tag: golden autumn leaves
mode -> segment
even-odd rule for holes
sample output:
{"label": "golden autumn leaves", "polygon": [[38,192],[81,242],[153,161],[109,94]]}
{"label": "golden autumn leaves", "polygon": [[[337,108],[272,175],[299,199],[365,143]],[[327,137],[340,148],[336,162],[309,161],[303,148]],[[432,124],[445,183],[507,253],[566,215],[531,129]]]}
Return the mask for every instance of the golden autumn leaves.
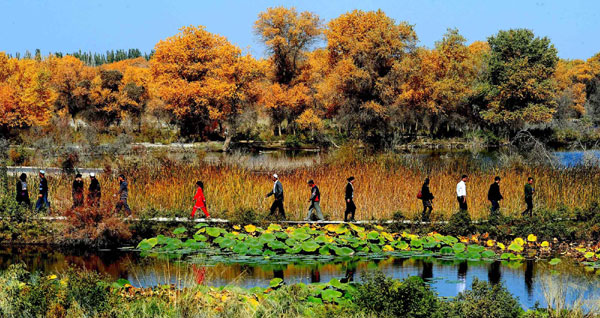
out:
{"label": "golden autumn leaves", "polygon": [[[138,58],[91,68],[72,56],[17,60],[0,53],[0,110],[4,115],[0,120],[0,127],[27,127],[46,124],[53,115],[75,117],[81,114],[95,120],[102,119],[107,124],[125,119],[138,120],[143,112],[158,110],[169,114],[185,133],[198,136],[214,132],[232,137],[240,125],[240,115],[248,110],[268,116],[276,134],[320,130],[330,124],[352,137],[370,136],[375,139],[388,136],[396,130],[426,129],[433,133],[443,126],[459,129],[473,116],[476,122],[496,125],[526,122],[546,122],[552,119],[558,99],[578,116],[584,116],[590,82],[600,75],[600,60],[597,56],[586,61],[559,61],[549,40],[536,38],[528,30],[502,31],[485,42],[474,42],[468,46],[457,30],[450,29],[432,49],[417,46],[417,36],[413,26],[405,22],[396,22],[380,10],[367,12],[357,10],[343,14],[325,24],[316,14],[276,6],[260,13],[254,27],[255,33],[265,46],[269,55],[266,59],[255,59],[221,36],[209,32],[203,27],[185,27],[177,34],[159,42],[150,61]],[[517,47],[531,47],[532,42],[541,50],[534,52],[543,63],[533,62],[535,56],[515,55],[508,60],[502,60],[503,53]]]}

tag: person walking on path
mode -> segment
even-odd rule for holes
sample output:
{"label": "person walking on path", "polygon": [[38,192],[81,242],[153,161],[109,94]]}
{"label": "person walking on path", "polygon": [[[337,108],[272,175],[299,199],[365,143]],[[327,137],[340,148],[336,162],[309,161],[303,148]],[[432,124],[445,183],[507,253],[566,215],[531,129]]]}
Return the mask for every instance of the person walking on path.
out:
{"label": "person walking on path", "polygon": [[321,200],[319,188],[316,185],[313,180],[309,180],[308,183],[309,187],[311,187],[311,194],[309,199],[310,205],[308,211],[308,215],[305,221],[311,221],[311,218],[313,214],[313,212],[315,213],[318,219],[318,221],[322,221],[324,220],[322,212],[320,206],[320,200]]}
{"label": "person walking on path", "polygon": [[284,198],[283,186],[279,180],[277,173],[272,175],[272,180],[274,183],[273,190],[266,195],[266,197],[274,196],[274,200],[271,207],[269,216],[275,215],[275,210],[278,210],[279,214],[281,214],[281,217],[284,221],[286,218],[283,204]]}
{"label": "person walking on path", "polygon": [[191,214],[191,218],[193,219],[197,210],[197,209],[201,209],[204,213],[204,214],[207,219],[211,217],[207,210],[206,205],[206,200],[203,191],[203,182],[201,181],[197,181],[196,184],[197,185],[197,189],[196,193],[194,197],[195,203]]}
{"label": "person walking on path", "polygon": [[[347,179],[348,182],[345,189],[345,193],[346,209],[344,215],[344,222],[349,222],[347,221],[354,222],[355,220],[355,216],[356,206],[353,200],[354,196],[354,188],[355,178],[352,176]],[[350,218],[347,217],[350,216]]]}
{"label": "person walking on path", "polygon": [[533,196],[535,192],[535,190],[533,186],[534,179],[531,177],[529,177],[526,184],[525,183],[524,190],[525,201],[527,205],[527,206],[526,210],[522,212],[523,217],[524,216],[528,213],[530,217],[532,217],[533,211]]}
{"label": "person walking on path", "polygon": [[494,183],[491,184],[489,188],[488,195],[488,199],[491,203],[491,211],[490,216],[495,216],[497,215],[500,208],[499,203],[503,198],[503,196],[501,195],[499,183],[500,183],[501,179],[498,175],[494,179]]}
{"label": "person walking on path", "polygon": [[84,202],[84,184],[82,179],[82,175],[78,173],[75,178],[72,185],[72,192],[73,204],[72,208],[82,207]]}
{"label": "person walking on path", "polygon": [[95,173],[90,173],[90,184],[88,190],[88,202],[91,207],[99,207],[100,205],[101,193],[101,188],[100,184],[95,175]]}
{"label": "person walking on path", "polygon": [[45,171],[40,169],[39,174],[40,180],[38,198],[36,204],[36,212],[38,212],[42,210],[43,209],[50,209],[50,203],[48,199],[48,186],[47,181],[45,177]]}
{"label": "person walking on path", "polygon": [[468,210],[467,201],[466,182],[468,181],[468,176],[466,175],[462,175],[461,180],[457,185],[456,190],[457,196],[457,200],[459,204],[459,207],[461,211],[466,211]]}
{"label": "person walking on path", "polygon": [[119,190],[118,194],[119,196],[119,200],[116,205],[115,210],[116,208],[116,212],[120,212],[122,208],[123,209],[124,209],[126,214],[130,217],[132,213],[128,205],[128,184],[124,175],[122,174],[118,176],[119,184]]}
{"label": "person walking on path", "polygon": [[423,206],[422,217],[422,221],[426,222],[430,221],[430,216],[433,208],[432,205],[432,201],[434,198],[433,194],[430,191],[429,187],[430,179],[426,178],[422,186],[420,193],[420,198],[422,201]]}
{"label": "person walking on path", "polygon": [[26,178],[27,177],[25,173],[22,173],[19,178],[19,179],[16,184],[16,200],[18,204],[21,204],[26,206],[31,209],[31,202],[29,196],[27,185]]}

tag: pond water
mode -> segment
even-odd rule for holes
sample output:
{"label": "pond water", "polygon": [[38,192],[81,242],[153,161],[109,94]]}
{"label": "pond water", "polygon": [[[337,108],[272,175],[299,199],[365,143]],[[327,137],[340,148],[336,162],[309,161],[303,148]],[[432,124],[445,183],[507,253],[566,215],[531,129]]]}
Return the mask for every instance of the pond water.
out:
{"label": "pond water", "polygon": [[[360,281],[363,272],[375,270],[380,270],[388,276],[400,279],[412,276],[419,276],[428,282],[440,296],[452,297],[469,288],[475,278],[493,283],[503,282],[510,292],[517,297],[524,308],[533,308],[537,302],[542,306],[546,305],[544,291],[567,291],[567,301],[571,302],[580,297],[589,300],[600,295],[600,281],[594,273],[587,273],[578,265],[565,261],[556,267],[552,267],[544,261],[503,262],[461,261],[428,257],[364,259],[360,260],[335,260],[322,263],[311,261],[301,264],[286,264],[286,262],[267,262],[250,264],[241,262],[235,263],[226,262],[203,265],[202,261],[178,262],[141,257],[138,252],[118,250],[88,252],[60,251],[55,249],[39,247],[1,247],[0,252],[0,270],[6,269],[10,264],[25,263],[29,271],[40,271],[47,274],[65,272],[68,267],[73,265],[90,270],[97,271],[113,279],[123,278],[129,280],[135,287],[143,287],[170,284],[188,286],[201,282],[215,286],[231,284],[249,288],[256,286],[267,287],[271,279],[277,277],[282,278],[288,283],[328,282],[331,278]],[[568,287],[561,289],[561,283]]]}

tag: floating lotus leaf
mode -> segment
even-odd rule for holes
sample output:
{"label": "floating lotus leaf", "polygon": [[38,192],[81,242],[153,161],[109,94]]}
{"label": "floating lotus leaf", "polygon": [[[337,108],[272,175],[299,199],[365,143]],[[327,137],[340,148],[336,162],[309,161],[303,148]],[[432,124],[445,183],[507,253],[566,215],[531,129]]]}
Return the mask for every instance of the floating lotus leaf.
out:
{"label": "floating lotus leaf", "polygon": [[158,239],[156,238],[152,238],[145,240],[152,246],[150,247],[155,247],[158,243]]}
{"label": "floating lotus leaf", "polygon": [[522,244],[523,246],[525,242],[522,238],[518,237],[512,242],[522,246]]}
{"label": "floating lotus leaf", "polygon": [[199,223],[197,224],[193,227],[198,229],[201,228],[206,227],[209,225],[206,223]]}
{"label": "floating lotus leaf", "polygon": [[396,243],[396,247],[401,250],[407,250],[409,248],[409,244],[407,242],[403,241],[399,241]]}
{"label": "floating lotus leaf", "polygon": [[444,236],[442,240],[448,245],[452,245],[458,242],[459,241],[458,238],[451,236]]}
{"label": "floating lotus leaf", "polygon": [[377,245],[373,244],[369,244],[369,249],[374,253],[380,253],[382,252],[381,248]]}
{"label": "floating lotus leaf", "polygon": [[410,243],[411,247],[416,248],[421,248],[423,245],[423,241],[419,239],[412,239]]}
{"label": "floating lotus leaf", "polygon": [[495,259],[496,255],[495,251],[487,250],[481,253],[482,258],[491,259]]}
{"label": "floating lotus leaf", "polygon": [[285,240],[289,238],[287,237],[289,237],[287,233],[283,232],[276,232],[275,235],[278,239]]}
{"label": "floating lotus leaf", "polygon": [[147,239],[143,239],[137,246],[137,248],[144,251],[151,250],[153,247],[154,246],[150,244]]}
{"label": "floating lotus leaf", "polygon": [[312,252],[316,251],[319,247],[320,246],[316,243],[312,241],[306,241],[301,244],[302,249],[306,252]]}
{"label": "floating lotus leaf", "polygon": [[593,252],[587,252],[584,254],[584,258],[589,259],[594,257],[595,255],[595,253]]}
{"label": "floating lotus leaf", "polygon": [[173,234],[177,235],[182,234],[188,231],[187,230],[185,227],[180,227],[176,228],[173,232]]}
{"label": "floating lotus leaf", "polygon": [[291,236],[289,237],[298,241],[304,241],[310,238],[311,237],[309,234],[302,232],[295,232],[288,236]]}
{"label": "floating lotus leaf", "polygon": [[327,246],[321,246],[323,247],[319,248],[319,254],[322,255],[331,255],[330,250],[331,249]]}
{"label": "floating lotus leaf", "polygon": [[218,237],[222,233],[222,229],[221,228],[213,227],[208,227],[207,229],[206,227],[206,232],[209,236],[214,237]]}
{"label": "floating lotus leaf", "polygon": [[349,232],[348,228],[347,228],[342,224],[340,224],[336,227],[335,232],[335,233],[340,234],[346,233]]}
{"label": "floating lotus leaf", "polygon": [[245,255],[247,254],[249,249],[247,244],[243,243],[237,243],[233,248],[233,252],[240,255]]}
{"label": "floating lotus leaf", "polygon": [[514,254],[512,253],[505,253],[501,254],[500,258],[504,260],[505,259],[511,259],[509,258],[514,257]]}
{"label": "floating lotus leaf", "polygon": [[222,240],[218,243],[220,248],[224,249],[225,248],[229,248],[233,247],[237,243],[235,240],[227,238],[223,238],[223,240]]}
{"label": "floating lotus leaf", "polygon": [[286,253],[291,254],[298,254],[302,252],[302,247],[299,245],[297,246],[286,249]]}
{"label": "floating lotus leaf", "polygon": [[257,227],[251,224],[248,225],[244,226],[244,230],[248,233],[252,233],[256,232]]}
{"label": "floating lotus leaf", "polygon": [[375,240],[379,239],[379,233],[376,231],[370,231],[367,235],[367,239],[372,241]]}
{"label": "floating lotus leaf", "polygon": [[274,234],[270,233],[263,233],[259,238],[260,241],[267,243],[276,240],[276,236]]}
{"label": "floating lotus leaf", "polygon": [[452,247],[455,253],[455,254],[463,252],[466,248],[465,244],[463,243],[455,243]]}
{"label": "floating lotus leaf", "polygon": [[256,248],[251,248],[253,247],[249,248],[247,254],[250,255],[259,256],[257,255],[262,255],[263,253],[262,249]]}
{"label": "floating lotus leaf", "polygon": [[298,245],[298,241],[294,239],[290,238],[289,238],[285,240],[286,245],[290,246],[291,247],[297,246]]}
{"label": "floating lotus leaf", "polygon": [[445,246],[441,248],[439,253],[442,255],[450,255],[454,254],[454,250],[451,247]]}
{"label": "floating lotus leaf", "polygon": [[272,249],[275,250],[282,249],[286,249],[287,246],[282,242],[280,241],[271,241],[266,244]]}
{"label": "floating lotus leaf", "polygon": [[342,284],[338,279],[334,278],[333,278],[329,281],[329,285],[330,285],[338,289],[344,290],[345,288],[345,284]]}
{"label": "floating lotus leaf", "polygon": [[524,250],[523,246],[518,244],[517,242],[514,242],[509,245],[508,250],[509,250],[516,252],[520,252]]}
{"label": "floating lotus leaf", "polygon": [[478,245],[469,245],[467,248],[467,252],[473,252],[480,253],[484,251],[486,249],[482,246]]}
{"label": "floating lotus leaf", "polygon": [[267,229],[267,230],[272,231],[281,231],[282,229],[281,225],[277,224],[270,224],[268,228]]}
{"label": "floating lotus leaf", "polygon": [[496,243],[498,244],[496,244],[498,248],[502,249],[500,250],[505,250],[506,248],[504,244],[499,242]]}
{"label": "floating lotus leaf", "polygon": [[199,234],[194,234],[193,237],[196,241],[203,242],[207,241],[207,237],[203,235]]}
{"label": "floating lotus leaf", "polygon": [[277,253],[271,250],[267,250],[269,249],[262,251],[262,255],[268,257],[277,255]]}
{"label": "floating lotus leaf", "polygon": [[479,252],[473,251],[468,251],[466,255],[467,258],[473,260],[479,260],[481,258],[481,254]]}
{"label": "floating lotus leaf", "polygon": [[335,248],[333,249],[336,255],[341,256],[350,256],[354,254],[354,250],[348,247],[341,247],[339,248]]}
{"label": "floating lotus leaf", "polygon": [[317,237],[313,240],[317,243],[327,243],[328,241],[328,239],[323,235]]}
{"label": "floating lotus leaf", "polygon": [[390,245],[386,245],[382,248],[383,252],[390,252],[394,251],[394,248]]}

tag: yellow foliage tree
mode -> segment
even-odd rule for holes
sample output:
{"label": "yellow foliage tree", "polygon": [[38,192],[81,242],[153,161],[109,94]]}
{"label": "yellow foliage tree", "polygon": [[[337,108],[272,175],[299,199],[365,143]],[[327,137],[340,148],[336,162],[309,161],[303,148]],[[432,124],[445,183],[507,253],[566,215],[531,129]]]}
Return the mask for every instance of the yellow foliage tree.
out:
{"label": "yellow foliage tree", "polygon": [[56,94],[51,88],[51,81],[50,70],[43,62],[30,59],[26,59],[18,60],[13,58],[9,58],[4,52],[0,52],[0,112],[2,115],[0,118],[0,126],[11,128],[28,127],[38,125],[44,125],[48,124],[52,111],[52,107],[56,99]]}
{"label": "yellow foliage tree", "polygon": [[249,56],[243,56],[240,49],[229,42],[224,37],[207,32],[203,26],[195,27],[183,27],[180,33],[158,43],[155,48],[155,53],[151,63],[151,73],[155,94],[164,100],[166,109],[174,114],[180,125],[182,133],[189,135],[201,135],[222,127],[221,131],[229,139],[235,132],[235,124],[237,117],[243,109],[254,101],[256,97],[254,82],[264,74],[264,62],[256,60]]}

